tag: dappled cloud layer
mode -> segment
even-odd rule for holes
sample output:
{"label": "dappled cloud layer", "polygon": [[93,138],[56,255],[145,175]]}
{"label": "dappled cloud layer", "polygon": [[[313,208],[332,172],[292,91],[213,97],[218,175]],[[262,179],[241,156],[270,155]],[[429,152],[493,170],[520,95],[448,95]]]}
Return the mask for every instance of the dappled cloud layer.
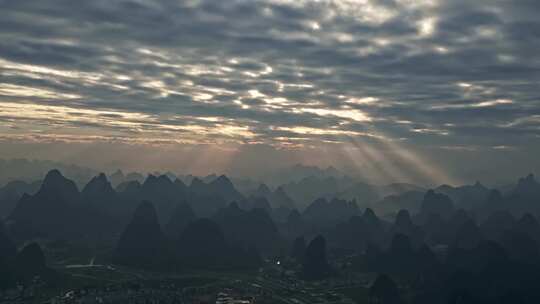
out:
{"label": "dappled cloud layer", "polygon": [[538,145],[540,130],[539,84],[540,8],[538,1],[392,0],[226,0],[168,0],[92,1],[52,0],[30,1],[0,0],[0,77],[0,134],[2,140],[40,142],[114,142],[157,145],[178,144],[264,144],[280,149],[305,149],[334,144],[342,149],[373,149],[380,146],[404,151],[400,157],[410,160],[417,154],[401,148],[405,145],[455,151],[518,150]]}

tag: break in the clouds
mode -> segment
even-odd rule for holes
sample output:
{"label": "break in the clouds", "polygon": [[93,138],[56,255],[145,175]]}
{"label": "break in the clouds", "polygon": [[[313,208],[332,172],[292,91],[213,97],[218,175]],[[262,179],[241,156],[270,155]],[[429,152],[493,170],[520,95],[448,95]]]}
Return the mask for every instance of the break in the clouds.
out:
{"label": "break in the clouds", "polygon": [[422,172],[422,161],[414,150],[428,153],[504,153],[535,150],[540,140],[540,18],[540,3],[535,0],[506,1],[428,0],[228,0],[224,1],[206,0],[96,0],[92,1],[48,0],[32,1],[0,0],[0,136],[5,143],[32,142],[100,142],[145,145],[268,145],[280,149],[337,149],[346,156],[351,149],[365,160],[378,160],[379,149],[398,150],[400,157]]}

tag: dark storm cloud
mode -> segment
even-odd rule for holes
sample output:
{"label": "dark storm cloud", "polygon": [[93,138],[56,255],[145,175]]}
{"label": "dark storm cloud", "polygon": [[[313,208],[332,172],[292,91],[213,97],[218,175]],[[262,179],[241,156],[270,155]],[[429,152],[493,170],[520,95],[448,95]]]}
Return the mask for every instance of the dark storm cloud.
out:
{"label": "dark storm cloud", "polygon": [[[47,111],[46,107],[64,107],[62,116],[35,118],[17,116],[15,111],[4,110],[0,119],[14,126],[17,122],[40,125],[41,131],[78,133],[83,125],[99,133],[130,136],[132,132],[151,137],[163,131],[205,136],[209,139],[231,138],[239,142],[261,142],[280,145],[284,137],[320,140],[345,141],[344,137],[379,136],[388,140],[401,140],[424,145],[498,145],[502,142],[535,145],[540,137],[539,103],[540,61],[537,51],[540,44],[540,4],[536,1],[407,1],[403,0],[365,1],[240,1],[171,1],[132,0],[128,1],[4,1],[0,2],[0,63],[1,69],[0,102],[36,105],[30,111]],[[72,129],[45,128],[59,123]],[[79,109],[92,111],[89,119],[82,119],[88,112],[77,113]],[[130,114],[142,115],[139,119],[128,118]]]}

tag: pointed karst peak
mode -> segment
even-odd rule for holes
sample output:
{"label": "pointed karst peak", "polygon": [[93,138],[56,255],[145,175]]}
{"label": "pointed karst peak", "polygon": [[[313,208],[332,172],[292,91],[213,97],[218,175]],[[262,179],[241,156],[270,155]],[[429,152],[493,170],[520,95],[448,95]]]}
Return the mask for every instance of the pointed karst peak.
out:
{"label": "pointed karst peak", "polygon": [[0,221],[0,263],[1,263],[14,257],[15,257],[17,251],[16,247],[17,248],[15,244],[7,234],[5,230],[4,225],[2,221]]}
{"label": "pointed karst peak", "polygon": [[280,186],[276,188],[275,193],[282,195],[287,195],[287,194],[285,190],[283,187],[284,186]]}
{"label": "pointed karst peak", "polygon": [[380,222],[379,218],[377,216],[374,211],[370,208],[366,208],[366,209],[363,214],[362,217],[365,222],[371,224],[377,224],[377,226]]}
{"label": "pointed karst peak", "polygon": [[257,190],[257,194],[262,195],[268,195],[272,192],[271,191],[267,185],[263,183],[261,183],[258,188]]}
{"label": "pointed karst peak", "polygon": [[537,182],[534,174],[530,173],[525,177],[520,178],[518,184],[518,186],[526,186],[537,185]]}
{"label": "pointed karst peak", "polygon": [[45,192],[57,194],[61,195],[65,199],[70,200],[75,199],[79,192],[77,187],[74,182],[64,177],[59,171],[55,169],[48,172],[42,184],[40,192],[46,191]]}
{"label": "pointed karst peak", "polygon": [[426,192],[424,196],[421,206],[422,213],[426,216],[433,214],[438,214],[446,218],[451,216],[454,212],[454,208],[453,203],[449,196],[441,193],[437,193],[431,189]]}
{"label": "pointed karst peak", "polygon": [[301,236],[295,239],[293,243],[291,253],[291,257],[295,258],[298,261],[302,261],[305,253],[306,247],[305,237]]}
{"label": "pointed karst peak", "polygon": [[301,221],[302,217],[300,213],[297,209],[295,209],[291,211],[287,217],[287,222],[294,222]]}
{"label": "pointed karst peak", "polygon": [[403,209],[398,212],[398,213],[395,220],[395,225],[399,227],[409,227],[413,225],[409,212],[406,210]]}
{"label": "pointed karst peak", "polygon": [[306,280],[318,280],[323,279],[331,274],[331,270],[326,257],[326,240],[320,235],[318,235],[310,242],[305,251],[303,267],[303,274]]}
{"label": "pointed karst peak", "polygon": [[156,176],[152,174],[148,174],[148,175],[143,184],[144,185],[146,185],[154,183],[157,181],[157,177]]}
{"label": "pointed karst peak", "polygon": [[159,263],[161,255],[163,255],[165,243],[165,238],[161,230],[154,205],[147,201],[143,201],[137,207],[132,218],[119,239],[113,258],[114,263],[139,267],[155,267]]}
{"label": "pointed karst peak", "polygon": [[477,224],[472,220],[468,220],[462,224],[457,231],[454,242],[454,246],[458,248],[469,249],[473,249],[483,240],[483,236],[481,231]]}
{"label": "pointed karst peak", "polygon": [[400,234],[398,233],[393,236],[390,247],[390,251],[398,256],[402,256],[406,254],[410,254],[414,251],[413,250],[410,238],[404,234]]}
{"label": "pointed karst peak", "polygon": [[223,232],[217,223],[209,219],[204,218],[195,220],[188,224],[179,237],[177,244],[178,251],[184,262],[189,264],[189,267],[206,267],[214,265],[218,265],[222,263],[227,251],[228,246]]}
{"label": "pointed karst peak", "polygon": [[103,182],[108,182],[108,179],[106,175],[104,175],[106,174],[102,172],[95,177],[93,178],[99,180]]}
{"label": "pointed karst peak", "polygon": [[232,201],[234,202],[229,203],[225,209],[223,209],[224,215],[233,216],[239,216],[237,215],[243,214],[244,210],[241,209],[236,201]]}
{"label": "pointed karst peak", "polygon": [[390,277],[384,274],[380,274],[377,278],[369,290],[369,303],[379,303],[383,304],[388,303],[396,304],[401,302],[398,286],[396,284]]}
{"label": "pointed karst peak", "polygon": [[201,178],[196,177],[194,178],[193,178],[190,184],[190,187],[198,187],[207,185],[200,179]]}
{"label": "pointed karst peak", "polygon": [[366,208],[363,215],[364,218],[375,218],[377,217],[374,211],[370,208]]}
{"label": "pointed karst peak", "polygon": [[158,175],[160,176],[149,174],[142,186],[144,188],[148,190],[157,191],[164,191],[164,189],[170,189],[173,184],[173,183],[167,176],[163,175]]}
{"label": "pointed karst peak", "polygon": [[46,174],[46,175],[43,181],[43,185],[57,185],[60,183],[64,182],[66,179],[61,173],[59,170],[55,169],[51,170]]}
{"label": "pointed karst peak", "polygon": [[116,189],[118,192],[122,192],[135,193],[140,190],[140,189],[142,186],[140,182],[135,180],[133,181],[124,182],[118,185]]}
{"label": "pointed karst peak", "polygon": [[487,197],[487,204],[491,206],[500,206],[503,202],[503,197],[500,191],[496,189],[494,189],[490,191]]}
{"label": "pointed karst peak", "polygon": [[156,210],[154,206],[151,202],[147,201],[144,201],[139,204],[134,213],[132,222],[145,223],[158,223]]}
{"label": "pointed karst peak", "polygon": [[43,252],[41,248],[37,243],[34,242],[27,245],[17,254],[16,258],[16,262],[17,266],[22,268],[24,273],[29,273],[27,274],[35,273],[35,274],[39,273],[42,269],[46,267],[45,257]]}
{"label": "pointed karst peak", "polygon": [[57,169],[51,169],[46,175],[45,180],[57,178],[62,178],[63,176],[59,170]]}
{"label": "pointed karst peak", "polygon": [[174,184],[178,187],[182,188],[182,189],[187,187],[186,185],[181,179],[177,178],[176,178],[174,182]]}
{"label": "pointed karst peak", "polygon": [[100,173],[99,175],[92,178],[85,187],[85,191],[87,188],[100,189],[104,189],[110,187],[111,187],[110,183],[107,177],[104,173]]}
{"label": "pointed karst peak", "polygon": [[124,174],[122,170],[121,169],[117,169],[111,176],[116,177],[124,177]]}
{"label": "pointed karst peak", "polygon": [[216,186],[223,187],[232,187],[233,185],[229,178],[228,177],[224,175],[220,175],[220,176],[212,181],[211,184]]}
{"label": "pointed karst peak", "polygon": [[530,213],[526,213],[519,219],[519,223],[522,224],[529,226],[536,226],[539,224],[538,221],[535,216]]}
{"label": "pointed karst peak", "polygon": [[166,226],[165,225],[165,230],[169,236],[170,236],[174,239],[177,239],[188,224],[196,219],[196,216],[192,208],[188,203],[182,202],[176,206]]}
{"label": "pointed karst peak", "polygon": [[157,178],[158,181],[162,183],[170,183],[172,182],[169,176],[167,175],[159,175]]}

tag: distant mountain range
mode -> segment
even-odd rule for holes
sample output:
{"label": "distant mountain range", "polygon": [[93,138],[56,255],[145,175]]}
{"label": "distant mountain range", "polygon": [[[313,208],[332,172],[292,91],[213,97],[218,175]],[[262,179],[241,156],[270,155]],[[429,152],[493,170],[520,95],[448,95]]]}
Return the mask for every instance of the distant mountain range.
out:
{"label": "distant mountain range", "polygon": [[[512,189],[502,192],[478,183],[456,187],[444,185],[429,190],[405,183],[377,186],[359,182],[346,177],[308,177],[275,188],[262,184],[248,194],[239,192],[231,179],[224,175],[203,179],[195,177],[189,179],[189,183],[171,175],[148,175],[142,180],[124,181],[114,187],[110,177],[102,173],[93,177],[80,189],[74,181],[66,177],[58,170],[50,170],[41,183],[12,182],[0,189],[5,221],[0,223],[0,260],[13,260],[15,253],[11,239],[20,244],[36,239],[57,240],[95,244],[115,244],[106,255],[112,263],[130,267],[181,271],[185,269],[252,269],[261,264],[264,257],[281,255],[291,250],[294,258],[302,262],[302,274],[307,279],[318,279],[331,275],[335,270],[327,262],[326,247],[343,254],[361,253],[371,264],[357,266],[376,272],[380,270],[412,272],[414,267],[424,267],[423,261],[433,261],[431,248],[441,245],[462,250],[475,250],[487,240],[500,242],[518,259],[536,259],[540,252],[522,252],[510,245],[517,241],[526,250],[540,240],[540,225],[535,215],[540,214],[540,184],[533,175],[520,178]],[[45,272],[44,262],[40,261],[29,273]],[[27,250],[41,260],[40,250],[35,246]],[[407,261],[407,265],[396,263],[396,259]]]}

